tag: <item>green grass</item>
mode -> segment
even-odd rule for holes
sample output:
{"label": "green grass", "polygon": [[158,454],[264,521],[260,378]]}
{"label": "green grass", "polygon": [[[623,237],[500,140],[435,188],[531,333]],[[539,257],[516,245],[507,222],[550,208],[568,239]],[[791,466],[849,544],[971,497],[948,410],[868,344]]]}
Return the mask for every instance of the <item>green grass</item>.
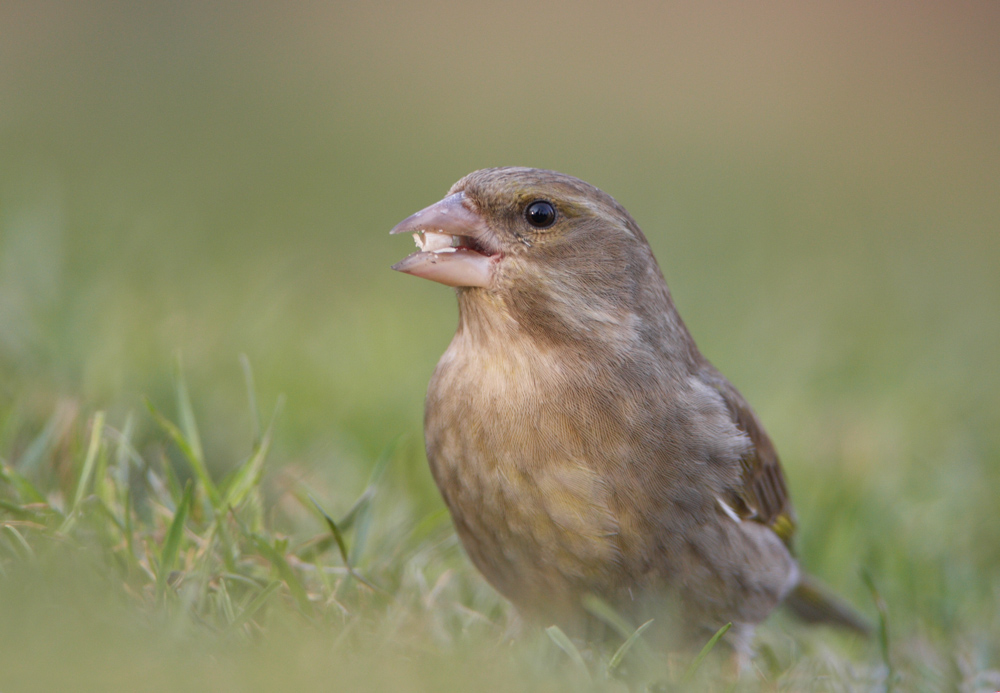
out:
{"label": "green grass", "polygon": [[[778,446],[801,523],[796,545],[803,564],[882,626],[870,643],[797,624],[779,611],[760,629],[753,674],[739,690],[993,691],[1000,688],[1000,351],[1000,219],[995,8],[973,3],[958,9],[692,9],[642,2],[627,12],[590,4],[568,13],[558,5],[332,5],[276,11],[256,1],[234,7],[161,1],[132,6],[93,1],[0,5],[0,393],[0,691],[69,690],[613,690],[647,656],[679,687],[694,656],[648,653],[637,623],[615,625],[621,641],[599,653],[540,629],[521,632],[509,607],[478,576],[459,547],[424,458],[421,426],[423,390],[456,325],[455,303],[447,289],[388,271],[409,245],[385,233],[400,219],[440,197],[452,182],[475,167],[536,164],[577,175],[616,195],[646,231],[685,319],[703,351],[747,396]],[[688,687],[700,691],[719,671],[710,655]]]}
{"label": "green grass", "polygon": [[[145,416],[128,416],[118,427],[101,411],[44,429],[23,448],[36,456],[27,475],[5,459],[0,478],[0,606],[4,690],[129,688],[143,690],[267,690],[275,687],[324,685],[336,690],[381,689],[619,690],[625,685],[618,672],[645,660],[677,691],[725,686],[717,663],[701,666],[716,637],[695,657],[634,648],[648,622],[634,632],[610,613],[605,617],[621,632],[622,643],[608,651],[581,650],[554,625],[544,633],[518,629],[508,607],[485,585],[462,556],[445,513],[439,510],[420,516],[392,490],[406,446],[397,442],[371,463],[369,479],[353,499],[316,480],[306,480],[268,457],[280,404],[264,426],[246,368],[253,436],[247,454],[218,479],[207,471],[198,426],[183,378],[176,385],[177,424],[150,403]],[[934,612],[897,614],[879,591],[884,587],[902,606],[909,592],[888,567],[879,566],[879,578],[865,575],[878,615],[877,637],[868,644],[825,630],[811,631],[780,616],[763,628],[753,672],[738,690],[985,690],[999,673],[988,668],[997,642],[986,637],[994,613],[974,618],[951,601],[963,597],[946,591],[924,597],[952,616],[935,624]],[[345,509],[335,517],[324,508],[339,498]],[[883,552],[895,561],[902,558],[890,542]],[[58,665],[39,667],[43,656],[58,659]]]}
{"label": "green grass", "polygon": [[[160,429],[139,452],[129,418],[122,430],[105,423],[105,412],[97,412],[86,422],[75,420],[66,433],[76,441],[35,439],[31,444],[52,451],[44,462],[61,469],[44,493],[12,466],[4,464],[0,478],[3,519],[0,529],[0,571],[5,587],[0,600],[6,651],[23,653],[33,639],[55,637],[54,653],[63,651],[60,640],[77,629],[93,630],[94,639],[70,645],[85,660],[70,673],[63,665],[47,671],[21,669],[15,656],[5,663],[4,686],[9,690],[63,686],[100,688],[129,673],[94,665],[108,647],[122,649],[129,659],[157,658],[164,671],[141,685],[166,691],[180,685],[215,689],[219,681],[190,682],[191,668],[210,668],[217,657],[239,668],[259,666],[255,658],[278,642],[284,651],[290,641],[315,652],[315,660],[272,663],[267,678],[316,684],[328,672],[337,689],[386,685],[414,689],[444,684],[465,685],[492,671],[499,687],[514,690],[533,684],[573,687],[592,677],[577,648],[560,632],[559,646],[574,654],[576,670],[568,669],[560,679],[550,679],[550,667],[564,664],[548,642],[537,636],[511,645],[508,609],[465,566],[445,514],[436,511],[424,517],[388,512],[381,481],[397,454],[391,447],[374,465],[365,489],[336,521],[312,494],[321,491],[289,479],[278,503],[261,479],[275,420],[253,441],[251,453],[217,483],[207,472],[183,379],[178,381],[179,426],[149,405],[150,415]],[[609,660],[595,664],[609,680],[642,630],[629,634]],[[52,611],[40,622],[28,611],[43,601]],[[498,668],[514,663],[521,669],[507,680]],[[257,686],[238,679],[226,683],[242,690]],[[392,671],[372,672],[390,662]]]}

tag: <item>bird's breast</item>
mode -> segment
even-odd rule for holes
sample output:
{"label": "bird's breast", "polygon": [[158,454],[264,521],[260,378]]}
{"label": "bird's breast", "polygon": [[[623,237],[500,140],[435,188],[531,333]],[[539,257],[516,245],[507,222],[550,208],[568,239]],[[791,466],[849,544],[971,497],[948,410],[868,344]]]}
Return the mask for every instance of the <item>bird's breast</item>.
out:
{"label": "bird's breast", "polygon": [[628,507],[634,484],[625,466],[614,463],[630,459],[635,436],[620,421],[630,407],[625,403],[612,401],[589,383],[585,367],[575,367],[559,354],[507,341],[503,352],[488,348],[471,348],[457,336],[435,370],[428,392],[425,421],[426,445],[431,468],[468,554],[487,578],[510,600],[537,611],[537,606],[525,602],[553,600],[552,595],[587,591],[609,594],[622,582],[623,563],[635,552],[630,544],[634,523]]}

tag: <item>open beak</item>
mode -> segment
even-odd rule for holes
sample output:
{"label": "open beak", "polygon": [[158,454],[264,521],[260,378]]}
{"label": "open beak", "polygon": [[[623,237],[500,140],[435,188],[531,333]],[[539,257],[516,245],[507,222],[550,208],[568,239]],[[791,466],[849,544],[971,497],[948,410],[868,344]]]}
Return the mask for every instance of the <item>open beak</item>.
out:
{"label": "open beak", "polygon": [[412,233],[419,250],[393,265],[392,269],[455,287],[489,287],[493,266],[501,256],[492,233],[481,216],[466,205],[464,193],[460,192],[451,195],[403,220],[391,230],[389,234]]}

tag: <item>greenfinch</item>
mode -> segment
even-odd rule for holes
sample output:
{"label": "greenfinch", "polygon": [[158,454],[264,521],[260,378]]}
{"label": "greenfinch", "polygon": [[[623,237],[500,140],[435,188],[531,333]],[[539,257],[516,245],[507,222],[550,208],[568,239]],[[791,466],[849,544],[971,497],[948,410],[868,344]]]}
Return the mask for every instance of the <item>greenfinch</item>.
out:
{"label": "greenfinch", "polygon": [[551,171],[526,168],[494,168],[473,172],[454,184],[444,199],[402,221],[390,233],[413,233],[419,249],[392,268],[456,288],[459,310],[458,330],[432,375],[425,402],[425,443],[430,466],[466,552],[477,568],[525,617],[588,639],[601,629],[592,604],[599,599],[636,624],[655,619],[676,643],[699,643],[726,622],[734,624],[726,638],[737,652],[748,650],[755,626],[785,599],[804,618],[864,630],[863,622],[801,571],[790,547],[796,522],[778,455],[757,416],[735,387],[703,357],[678,313],[646,238],[630,214],[609,195],[577,178]]}

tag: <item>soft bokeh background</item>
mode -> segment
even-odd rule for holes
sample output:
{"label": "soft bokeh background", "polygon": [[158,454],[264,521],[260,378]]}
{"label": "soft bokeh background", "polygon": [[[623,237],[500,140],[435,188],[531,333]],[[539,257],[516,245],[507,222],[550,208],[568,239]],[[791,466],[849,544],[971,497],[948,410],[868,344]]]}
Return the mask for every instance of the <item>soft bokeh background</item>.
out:
{"label": "soft bokeh background", "polygon": [[222,472],[247,450],[250,431],[238,354],[249,356],[264,407],[287,395],[270,465],[293,468],[341,511],[363,487],[373,460],[397,440],[402,451],[390,472],[397,502],[419,515],[441,508],[421,450],[422,394],[457,320],[450,289],[390,272],[389,265],[410,251],[408,241],[386,235],[395,222],[438,198],[463,174],[485,166],[524,165],[558,169],[602,187],[628,208],[649,237],[683,315],[703,350],[754,404],[782,453],[802,523],[800,553],[811,568],[872,613],[858,570],[868,568],[887,597],[897,629],[916,643],[952,639],[956,656],[1000,660],[1000,525],[996,501],[1000,467],[1000,8],[998,2],[775,3],[343,2],[62,2],[6,0],[0,10],[0,454],[14,465],[46,421],[106,409],[111,423],[143,411],[142,396],[170,408],[174,362],[180,353],[211,466]]}

